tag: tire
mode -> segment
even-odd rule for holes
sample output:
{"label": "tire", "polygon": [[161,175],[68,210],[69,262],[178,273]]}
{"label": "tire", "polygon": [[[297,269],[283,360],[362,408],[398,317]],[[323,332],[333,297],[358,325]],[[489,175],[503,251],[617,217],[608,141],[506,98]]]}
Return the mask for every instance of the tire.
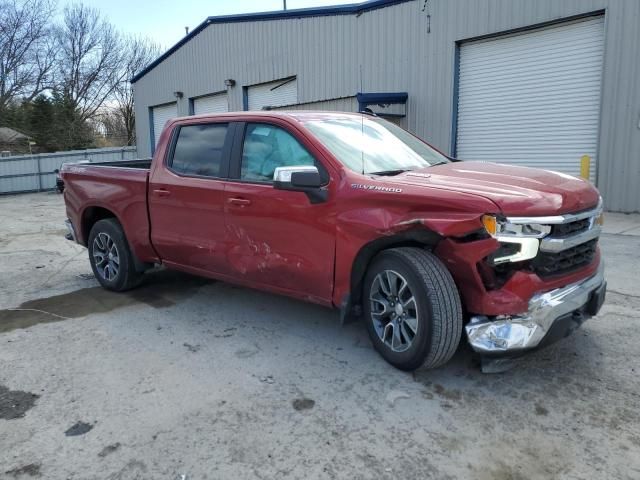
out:
{"label": "tire", "polygon": [[[363,309],[368,332],[375,349],[392,365],[402,370],[411,371],[422,366],[429,369],[438,367],[450,360],[459,345],[463,324],[461,300],[456,286],[448,270],[436,256],[425,250],[413,247],[403,247],[382,251],[372,262],[365,277],[363,295]],[[392,294],[394,282],[397,295]]]}
{"label": "tire", "polygon": [[95,223],[90,232],[88,240],[88,247],[89,259],[94,275],[104,289],[120,292],[131,289],[138,285],[142,279],[142,274],[136,270],[134,258],[120,223],[114,218],[100,220]]}

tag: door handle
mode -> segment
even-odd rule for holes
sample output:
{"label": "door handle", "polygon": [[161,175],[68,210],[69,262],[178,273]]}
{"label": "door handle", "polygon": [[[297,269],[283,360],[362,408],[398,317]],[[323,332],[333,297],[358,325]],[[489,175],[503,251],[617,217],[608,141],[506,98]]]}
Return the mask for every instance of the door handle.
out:
{"label": "door handle", "polygon": [[226,201],[231,205],[242,206],[247,206],[251,205],[251,200],[242,198],[230,198]]}
{"label": "door handle", "polygon": [[156,196],[161,197],[167,197],[171,195],[171,192],[168,190],[160,188],[161,189],[154,189],[153,192]]}

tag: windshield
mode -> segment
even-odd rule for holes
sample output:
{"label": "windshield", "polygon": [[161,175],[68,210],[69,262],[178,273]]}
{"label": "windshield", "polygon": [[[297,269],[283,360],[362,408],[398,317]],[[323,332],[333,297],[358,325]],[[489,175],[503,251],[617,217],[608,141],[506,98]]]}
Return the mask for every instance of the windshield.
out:
{"label": "windshield", "polygon": [[404,171],[419,169],[437,164],[450,162],[447,158],[423,142],[401,128],[388,121],[374,117],[369,118],[365,117],[345,116],[336,118],[307,120],[305,125],[331,152],[335,157],[347,167],[355,172],[369,174],[396,174]]}

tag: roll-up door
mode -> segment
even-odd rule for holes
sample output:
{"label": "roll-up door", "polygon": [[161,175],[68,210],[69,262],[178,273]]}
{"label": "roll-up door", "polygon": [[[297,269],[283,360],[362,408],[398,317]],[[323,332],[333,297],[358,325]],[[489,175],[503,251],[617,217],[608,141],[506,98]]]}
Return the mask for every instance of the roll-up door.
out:
{"label": "roll-up door", "polygon": [[154,140],[154,149],[158,142],[163,129],[167,121],[177,117],[177,103],[173,103],[155,107],[152,107],[153,128]]}
{"label": "roll-up door", "polygon": [[295,77],[290,78],[248,87],[247,91],[248,101],[248,110],[261,110],[270,107],[275,107],[287,105],[292,105],[297,103],[297,81]]}
{"label": "roll-up door", "polygon": [[592,157],[592,180],[594,176],[598,141],[601,77],[604,48],[604,18],[601,16],[508,36],[461,44],[459,52],[458,109],[456,140],[456,156],[462,159],[492,161],[544,168],[575,175],[580,174],[580,159],[584,154]]}
{"label": "roll-up door", "polygon": [[219,94],[210,95],[194,98],[193,101],[193,113],[196,115],[208,113],[223,113],[229,111],[227,93],[221,93]]}

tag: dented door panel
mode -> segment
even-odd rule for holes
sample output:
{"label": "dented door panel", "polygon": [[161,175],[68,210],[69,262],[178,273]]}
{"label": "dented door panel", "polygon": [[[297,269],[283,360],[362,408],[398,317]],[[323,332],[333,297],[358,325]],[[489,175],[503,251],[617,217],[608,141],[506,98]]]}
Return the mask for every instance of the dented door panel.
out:
{"label": "dented door panel", "polygon": [[225,251],[230,274],[244,283],[255,282],[293,292],[302,292],[311,300],[325,302],[331,299],[333,288],[333,276],[335,231],[333,218],[334,206],[332,202],[312,205],[304,193],[275,190],[272,185],[229,182],[225,190],[226,246]]}

